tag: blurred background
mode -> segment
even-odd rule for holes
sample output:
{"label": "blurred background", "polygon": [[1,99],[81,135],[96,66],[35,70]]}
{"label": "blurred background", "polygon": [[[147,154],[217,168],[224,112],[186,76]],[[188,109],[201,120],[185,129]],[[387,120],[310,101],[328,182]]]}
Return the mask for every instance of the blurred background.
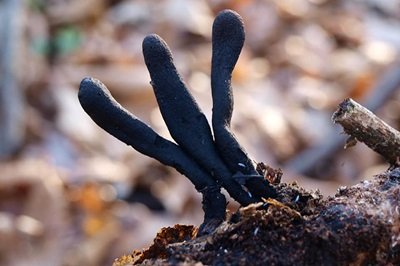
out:
{"label": "blurred background", "polygon": [[0,0],[0,265],[110,265],[114,258],[147,246],[160,228],[178,223],[198,225],[202,219],[200,196],[185,177],[134,150],[110,136],[95,125],[80,107],[77,96],[80,80],[87,75],[103,81],[120,103],[164,136],[170,138],[156,104],[141,52],[141,42],[147,34],[156,33],[164,38],[173,52],[176,65],[208,118],[212,108],[210,86],[211,26],[216,13],[226,8],[234,9],[243,17],[246,29],[246,42],[233,77],[235,104],[232,129],[254,160],[283,170],[283,182],[296,182],[310,189],[318,189],[326,196],[333,195],[339,186],[354,184],[384,170],[387,166],[382,159],[362,144],[343,151],[346,138],[338,125],[333,125],[330,118],[336,107],[344,99],[350,96],[373,111],[395,128],[400,128],[400,62],[400,0],[163,0],[159,1],[137,0]]}

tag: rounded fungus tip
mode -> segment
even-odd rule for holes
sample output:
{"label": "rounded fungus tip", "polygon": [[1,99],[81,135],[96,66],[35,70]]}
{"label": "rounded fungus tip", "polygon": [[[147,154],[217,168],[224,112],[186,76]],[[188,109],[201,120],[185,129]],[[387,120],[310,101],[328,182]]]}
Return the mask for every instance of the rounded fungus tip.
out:
{"label": "rounded fungus tip", "polygon": [[146,65],[151,67],[158,66],[166,62],[168,62],[172,61],[172,54],[167,44],[161,37],[156,34],[150,34],[145,37],[142,44],[142,48],[145,61]]}
{"label": "rounded fungus tip", "polygon": [[80,84],[79,91],[78,97],[79,95],[79,97],[94,93],[99,91],[99,90],[108,92],[108,90],[104,84],[99,80],[91,77],[86,77],[84,78],[83,78]]}
{"label": "rounded fungus tip", "polygon": [[219,13],[216,18],[213,24],[213,39],[217,38],[221,42],[223,39],[231,41],[239,41],[240,45],[242,45],[245,37],[244,26],[243,20],[239,14],[232,10],[224,10]]}
{"label": "rounded fungus tip", "polygon": [[95,93],[98,89],[96,85],[95,79],[94,79],[90,77],[86,77],[82,79],[82,80],[79,87],[78,97],[82,107],[85,107],[92,97],[89,96]]}
{"label": "rounded fungus tip", "polygon": [[239,25],[243,25],[243,21],[242,18],[236,11],[228,9],[222,10],[224,11],[219,12],[215,19],[214,23],[218,23],[223,21],[226,22],[235,22],[241,24]]}
{"label": "rounded fungus tip", "polygon": [[100,106],[106,106],[110,104],[115,105],[115,101],[111,95],[110,91],[107,88],[100,80],[90,77],[85,77],[81,82],[79,87],[78,98],[82,106],[89,115],[93,115],[93,109],[97,112],[101,109]]}

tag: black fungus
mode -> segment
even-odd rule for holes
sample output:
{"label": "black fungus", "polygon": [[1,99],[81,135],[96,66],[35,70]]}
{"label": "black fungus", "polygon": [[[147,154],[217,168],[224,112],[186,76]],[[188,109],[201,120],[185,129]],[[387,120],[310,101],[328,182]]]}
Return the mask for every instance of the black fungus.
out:
{"label": "black fungus", "polygon": [[174,65],[171,53],[166,43],[158,35],[148,35],[143,42],[143,53],[147,67],[150,73],[151,81],[154,91],[161,113],[171,135],[178,145],[194,159],[205,169],[217,179],[233,198],[243,205],[247,205],[254,201],[242,188],[238,182],[231,177],[231,173],[222,161],[215,148],[213,139],[209,125],[205,116],[181,79]]}
{"label": "black fungus", "polygon": [[256,171],[253,161],[249,157],[243,147],[239,144],[230,127],[233,109],[233,96],[231,82],[232,72],[235,66],[244,43],[245,35],[242,18],[235,12],[230,10],[226,10],[219,13],[213,24],[212,37],[212,59],[211,82],[213,105],[212,123],[215,141],[216,146],[222,158],[233,174],[244,177],[244,183],[253,196],[259,199],[262,197],[275,197],[276,193],[272,186]]}
{"label": "black fungus", "polygon": [[141,153],[151,157],[166,165],[173,167],[189,179],[203,196],[204,221],[199,230],[199,234],[208,234],[225,219],[226,199],[220,191],[221,187],[225,188],[234,199],[244,206],[261,199],[276,196],[275,190],[255,169],[253,162],[237,141],[230,128],[233,106],[233,100],[231,84],[231,76],[244,42],[244,32],[242,20],[238,14],[229,10],[221,12],[215,20],[213,28],[213,47],[211,80],[213,101],[213,137],[210,127],[204,114],[182,80],[174,64],[171,51],[163,40],[155,34],[149,35],[143,40],[143,55],[151,77],[151,82],[161,113],[170,133],[177,144],[162,137],[115,101],[104,84],[94,78],[86,78],[82,80],[78,96],[82,107],[99,126],[112,135]]}

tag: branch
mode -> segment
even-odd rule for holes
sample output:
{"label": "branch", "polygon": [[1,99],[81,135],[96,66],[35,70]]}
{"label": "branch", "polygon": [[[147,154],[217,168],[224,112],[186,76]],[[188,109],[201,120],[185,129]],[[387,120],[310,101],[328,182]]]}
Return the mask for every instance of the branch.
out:
{"label": "branch", "polygon": [[391,127],[367,109],[353,100],[351,99],[345,99],[339,106],[338,110],[333,114],[332,119],[334,123],[339,123],[347,134],[351,136],[351,139],[363,142],[364,143],[373,150],[381,155],[392,165],[398,164],[398,160],[400,155],[400,132],[399,132]]}
{"label": "branch", "polygon": [[[298,173],[309,175],[315,175],[314,173],[316,165],[321,165],[322,162],[326,162],[330,160],[338,150],[342,148],[343,139],[333,127],[332,129],[327,135],[325,139],[329,139],[329,142],[323,141],[301,152],[285,163],[283,168]],[[384,74],[378,80],[371,90],[371,93],[361,100],[362,105],[374,112],[378,107],[382,106],[399,87],[400,85],[400,64],[396,64],[387,68]]]}

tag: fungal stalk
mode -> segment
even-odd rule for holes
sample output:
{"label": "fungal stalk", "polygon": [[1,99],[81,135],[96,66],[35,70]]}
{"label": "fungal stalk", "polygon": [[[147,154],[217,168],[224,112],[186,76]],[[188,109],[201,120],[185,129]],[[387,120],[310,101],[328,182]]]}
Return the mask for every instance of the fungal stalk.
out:
{"label": "fungal stalk", "polygon": [[156,34],[148,35],[143,42],[143,55],[151,77],[151,82],[162,116],[175,143],[160,136],[154,130],[121,106],[112,96],[104,84],[93,78],[86,78],[81,81],[78,97],[83,108],[96,124],[115,137],[143,154],[153,158],[164,164],[174,168],[190,180],[203,197],[204,221],[199,229],[199,235],[208,234],[225,219],[226,205],[226,200],[220,189],[225,188],[229,195],[243,206],[259,201],[263,198],[276,197],[275,189],[255,169],[253,162],[238,142],[230,128],[230,124],[233,108],[233,102],[231,82],[231,75],[242,48],[244,40],[244,30],[243,23],[239,15],[233,11],[226,10],[219,13],[214,22],[212,40],[213,46],[211,80],[213,103],[212,127],[214,136],[204,114],[182,80],[174,64],[171,51],[165,42]]}

